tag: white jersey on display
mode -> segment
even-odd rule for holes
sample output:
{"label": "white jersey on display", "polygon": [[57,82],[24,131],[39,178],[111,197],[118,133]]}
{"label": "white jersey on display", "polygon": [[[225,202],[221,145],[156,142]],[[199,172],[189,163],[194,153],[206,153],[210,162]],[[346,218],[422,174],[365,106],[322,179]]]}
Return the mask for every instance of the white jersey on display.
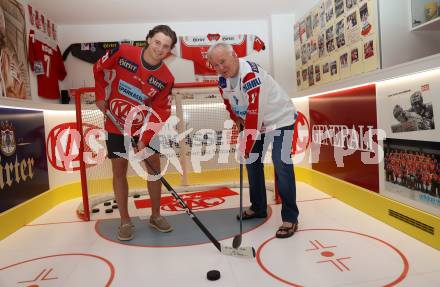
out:
{"label": "white jersey on display", "polygon": [[244,57],[251,54],[254,51],[258,52],[265,49],[264,42],[257,36],[248,34],[238,35],[207,34],[206,36],[181,36],[178,41],[174,50],[173,49],[173,54],[184,59],[193,61],[196,81],[216,80],[216,73],[209,63],[207,56],[207,52],[210,46],[218,42],[222,42],[230,44],[232,46],[238,57]]}

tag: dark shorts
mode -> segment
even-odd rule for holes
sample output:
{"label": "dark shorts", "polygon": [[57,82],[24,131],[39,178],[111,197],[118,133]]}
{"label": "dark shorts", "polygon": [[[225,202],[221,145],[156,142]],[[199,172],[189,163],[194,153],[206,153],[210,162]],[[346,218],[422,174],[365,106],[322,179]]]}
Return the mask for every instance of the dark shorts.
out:
{"label": "dark shorts", "polygon": [[[108,138],[106,142],[108,155],[108,158],[113,159],[113,158],[117,158],[121,157],[117,154],[114,153],[120,153],[125,154],[126,152],[125,146],[124,137],[123,135],[119,134],[108,133]],[[140,137],[134,137],[135,142],[137,143],[139,138]]]}
{"label": "dark shorts", "polygon": [[[107,150],[108,154],[108,158],[112,159],[114,158],[118,158],[122,157],[117,154],[118,153],[124,154],[127,152],[125,148],[124,136],[120,134],[118,134],[108,133],[108,138],[106,142]],[[155,144],[159,142],[159,137],[155,136],[151,141],[150,143],[153,147],[157,146]],[[139,138],[140,137],[137,136],[133,137],[137,145],[138,142]]]}

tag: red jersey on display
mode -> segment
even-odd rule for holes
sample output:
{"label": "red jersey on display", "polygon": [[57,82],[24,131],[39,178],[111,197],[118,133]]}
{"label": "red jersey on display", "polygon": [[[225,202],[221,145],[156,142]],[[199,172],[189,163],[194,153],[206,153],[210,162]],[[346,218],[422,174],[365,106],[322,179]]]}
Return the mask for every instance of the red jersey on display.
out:
{"label": "red jersey on display", "polygon": [[[95,80],[95,90],[96,100],[103,100],[107,101],[109,110],[123,127],[131,109],[137,106],[144,105],[149,107],[154,111],[151,113],[143,112],[137,113],[132,123],[131,134],[135,135],[141,127],[143,131],[140,136],[141,140],[147,145],[153,137],[160,129],[169,117],[171,113],[171,89],[174,83],[174,78],[166,65],[162,63],[154,67],[149,67],[147,63],[142,60],[143,48],[125,44],[121,44],[119,47],[107,52],[93,67]],[[119,131],[108,118],[105,123],[105,129],[111,133],[120,134]]]}
{"label": "red jersey on display", "polygon": [[59,47],[57,46],[53,48],[46,44],[36,39],[35,33],[32,29],[29,34],[28,54],[28,58],[32,71],[37,75],[38,89],[38,95],[41,97],[51,99],[59,99],[59,86],[58,81],[64,79],[67,75]]}
{"label": "red jersey on display", "polygon": [[244,57],[251,54],[254,50],[258,52],[265,49],[264,43],[261,39],[254,35],[231,35],[209,34],[205,36],[189,36],[179,37],[178,45],[175,50],[175,54],[181,58],[193,61],[196,78],[201,79],[204,77],[215,76],[216,73],[209,63],[207,57],[207,52],[210,46],[219,41],[231,44],[238,57]]}

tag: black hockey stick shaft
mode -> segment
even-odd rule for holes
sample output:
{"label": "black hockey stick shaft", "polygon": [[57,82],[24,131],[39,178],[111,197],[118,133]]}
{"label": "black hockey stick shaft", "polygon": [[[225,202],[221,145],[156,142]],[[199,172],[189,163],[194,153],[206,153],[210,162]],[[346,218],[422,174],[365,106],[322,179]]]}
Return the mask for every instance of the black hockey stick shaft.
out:
{"label": "black hockey stick shaft", "polygon": [[[243,166],[242,159],[240,156],[240,187],[239,185],[240,191],[239,189],[240,195],[240,200],[239,215],[240,233],[233,238],[232,247],[234,248],[238,248],[241,246],[242,240],[242,236],[243,228],[242,230],[243,212]],[[240,123],[239,129],[240,131],[240,135],[243,131],[243,127]]]}
{"label": "black hockey stick shaft", "polygon": [[[186,204],[173,188],[171,186],[163,176],[158,173],[148,161],[146,158],[144,161],[153,172],[154,174],[159,176],[162,183],[167,189],[171,194],[179,203],[185,211],[202,231],[221,253],[221,245],[219,242],[203,224]],[[122,127],[112,114],[108,110],[106,113],[107,117],[111,120],[121,133],[124,134],[124,131]],[[137,148],[136,142],[132,136],[130,136],[130,141],[134,148]],[[149,148],[151,149],[157,152],[157,151],[150,147]]]}

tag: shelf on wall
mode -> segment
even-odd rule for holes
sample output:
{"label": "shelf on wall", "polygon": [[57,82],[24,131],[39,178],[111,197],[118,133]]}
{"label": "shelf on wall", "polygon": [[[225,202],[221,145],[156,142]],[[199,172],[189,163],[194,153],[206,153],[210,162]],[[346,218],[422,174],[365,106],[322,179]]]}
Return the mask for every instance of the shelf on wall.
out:
{"label": "shelf on wall", "polygon": [[439,30],[440,32],[440,16],[421,24],[412,28],[411,31],[432,31]]}

